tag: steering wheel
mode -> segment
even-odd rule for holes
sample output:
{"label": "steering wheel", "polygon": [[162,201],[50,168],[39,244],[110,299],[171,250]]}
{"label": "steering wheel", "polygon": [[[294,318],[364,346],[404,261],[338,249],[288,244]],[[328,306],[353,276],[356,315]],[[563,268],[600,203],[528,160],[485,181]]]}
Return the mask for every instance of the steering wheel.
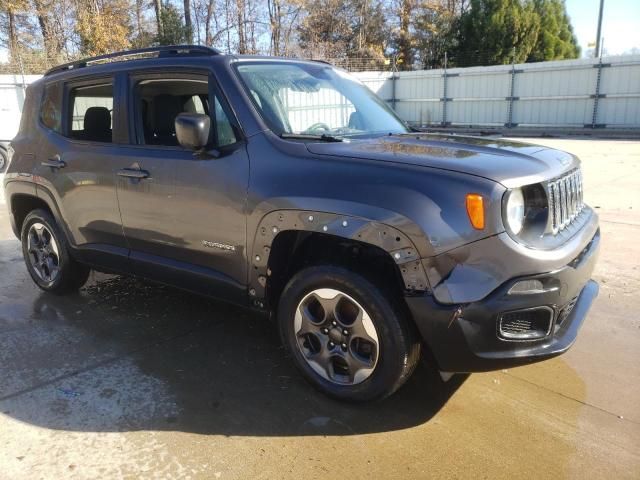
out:
{"label": "steering wheel", "polygon": [[312,125],[305,130],[304,133],[311,134],[318,133],[322,133],[324,132],[319,132],[319,131],[323,130],[321,131],[327,132],[331,130],[331,127],[327,125],[328,124],[321,122],[319,122]]}

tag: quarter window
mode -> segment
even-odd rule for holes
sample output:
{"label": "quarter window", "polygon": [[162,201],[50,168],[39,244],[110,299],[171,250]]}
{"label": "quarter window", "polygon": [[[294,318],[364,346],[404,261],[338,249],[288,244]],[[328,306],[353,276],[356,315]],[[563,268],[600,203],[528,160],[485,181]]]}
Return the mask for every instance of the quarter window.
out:
{"label": "quarter window", "polygon": [[62,124],[61,105],[61,90],[58,83],[51,83],[53,84],[46,85],[40,110],[40,120],[44,126],[56,132],[60,133]]}
{"label": "quarter window", "polygon": [[112,143],[113,123],[112,119],[113,107],[113,85],[109,83],[73,88],[70,92],[70,112],[68,137],[75,139],[90,141]]}

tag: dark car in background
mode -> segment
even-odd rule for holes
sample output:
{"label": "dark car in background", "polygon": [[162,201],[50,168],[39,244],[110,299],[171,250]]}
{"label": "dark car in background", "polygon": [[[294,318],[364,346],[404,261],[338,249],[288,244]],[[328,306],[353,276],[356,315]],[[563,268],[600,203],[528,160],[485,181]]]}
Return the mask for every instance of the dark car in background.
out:
{"label": "dark car in background", "polygon": [[562,354],[574,341],[599,287],[591,278],[600,240],[597,214],[583,202],[583,185],[579,159],[567,153],[523,143],[412,131],[376,95],[346,73],[325,63],[264,57],[225,55],[206,47],[178,46],[124,52],[58,66],[28,88],[19,132],[12,143],[13,154],[4,183],[13,230],[22,243],[27,269],[37,286],[56,295],[73,291],[84,285],[91,270],[140,276],[274,315],[283,343],[302,374],[321,391],[342,400],[367,401],[389,396],[408,379],[425,348],[442,373],[483,371],[525,364]]}

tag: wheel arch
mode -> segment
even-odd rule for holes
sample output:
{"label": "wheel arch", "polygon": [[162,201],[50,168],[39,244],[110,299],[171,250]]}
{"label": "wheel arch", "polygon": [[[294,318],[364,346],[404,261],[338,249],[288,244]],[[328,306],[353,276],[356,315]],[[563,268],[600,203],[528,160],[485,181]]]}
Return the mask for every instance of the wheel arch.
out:
{"label": "wheel arch", "polygon": [[[363,265],[359,261],[363,252],[367,259],[375,258],[380,261],[380,270],[394,275],[393,288],[406,292],[420,292],[429,290],[427,277],[420,259],[420,253],[411,238],[398,228],[378,221],[354,215],[308,210],[283,209],[272,211],[262,217],[257,227],[249,258],[249,294],[255,307],[262,308],[273,307],[287,278],[303,265],[325,260],[329,263],[350,264],[356,270]],[[359,254],[354,257],[346,255],[352,249],[357,249]]]}
{"label": "wheel arch", "polygon": [[12,218],[12,225],[15,235],[19,238],[24,219],[29,212],[40,207],[50,213],[61,228],[66,237],[67,241],[71,242],[72,238],[65,222],[64,221],[53,195],[45,188],[30,182],[18,181],[12,181],[6,184],[7,202]]}
{"label": "wheel arch", "polygon": [[38,209],[44,210],[53,215],[52,209],[50,207],[44,200],[31,193],[15,193],[9,197],[9,204],[15,226],[14,230],[14,234],[19,238],[25,218],[32,211]]}

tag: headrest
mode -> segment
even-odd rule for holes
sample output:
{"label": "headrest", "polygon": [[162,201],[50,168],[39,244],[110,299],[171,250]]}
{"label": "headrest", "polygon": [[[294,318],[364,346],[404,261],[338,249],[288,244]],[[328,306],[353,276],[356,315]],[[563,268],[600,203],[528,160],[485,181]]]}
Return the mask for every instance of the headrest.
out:
{"label": "headrest", "polygon": [[111,130],[111,115],[109,109],[105,107],[94,106],[87,109],[84,116],[84,129],[85,133],[89,132],[99,134],[103,134]]}
{"label": "headrest", "polygon": [[366,130],[364,123],[364,120],[361,113],[359,112],[352,112],[349,118],[348,127],[352,129],[361,130]]}
{"label": "headrest", "polygon": [[162,135],[175,133],[175,118],[183,111],[183,107],[180,98],[178,97],[166,94],[155,96],[152,103],[153,107],[153,124],[155,133]]}

